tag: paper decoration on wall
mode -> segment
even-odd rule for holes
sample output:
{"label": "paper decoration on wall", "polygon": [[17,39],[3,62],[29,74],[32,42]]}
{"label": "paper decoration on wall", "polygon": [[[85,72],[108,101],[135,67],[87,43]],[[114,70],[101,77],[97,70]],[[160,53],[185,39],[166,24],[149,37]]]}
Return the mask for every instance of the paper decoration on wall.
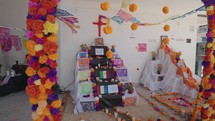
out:
{"label": "paper decoration on wall", "polygon": [[95,111],[95,102],[93,101],[90,101],[86,102],[80,102],[81,105],[84,112],[88,112]]}
{"label": "paper decoration on wall", "polygon": [[104,19],[108,18],[102,15],[99,15],[98,17],[98,21],[97,22],[93,22],[93,24],[98,26],[98,37],[101,37],[101,26],[106,25],[106,23],[102,22],[102,19]]}
{"label": "paper decoration on wall", "polygon": [[131,21],[133,17],[132,15],[121,9],[120,9],[118,13],[117,12],[117,16],[118,16],[124,20],[126,22]]}
{"label": "paper decoration on wall", "polygon": [[69,26],[73,33],[77,33],[77,30],[75,30],[80,28],[80,26],[75,24],[78,23],[79,23],[78,18],[75,17],[71,14],[65,10],[59,9],[57,9],[57,15],[56,13],[57,18],[67,25],[68,26]]}
{"label": "paper decoration on wall", "polygon": [[147,50],[147,43],[138,43],[138,52],[146,52]]}
{"label": "paper decoration on wall", "polygon": [[104,33],[107,34],[111,34],[112,32],[113,31],[111,26],[110,25],[110,19],[108,18],[106,18],[106,24],[107,24],[103,29]]}
{"label": "paper decoration on wall", "polygon": [[7,52],[11,49],[11,41],[9,39],[9,35],[10,29],[8,28],[4,28],[0,27],[0,46],[2,50],[2,51]]}
{"label": "paper decoration on wall", "polygon": [[10,35],[10,39],[13,47],[14,46],[16,50],[16,51],[20,51],[19,38],[17,35]]}

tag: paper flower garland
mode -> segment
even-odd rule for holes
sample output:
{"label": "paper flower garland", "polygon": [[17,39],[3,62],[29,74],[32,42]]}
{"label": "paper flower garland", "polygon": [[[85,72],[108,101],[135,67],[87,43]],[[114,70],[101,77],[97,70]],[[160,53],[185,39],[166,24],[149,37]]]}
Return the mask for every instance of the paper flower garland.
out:
{"label": "paper flower garland", "polygon": [[168,32],[170,30],[170,26],[168,25],[166,25],[163,27],[164,31]]}
{"label": "paper flower garland", "polygon": [[110,4],[107,2],[103,2],[100,6],[102,10],[106,11],[109,10]]}
{"label": "paper flower garland", "polygon": [[162,10],[164,14],[168,14],[169,12],[169,7],[168,6],[164,6]]}
{"label": "paper flower garland", "polygon": [[137,9],[138,8],[136,4],[132,3],[134,4],[130,4],[129,8],[130,12],[135,12]]}
{"label": "paper flower garland", "polygon": [[214,120],[215,112],[214,108],[215,106],[215,80],[215,70],[214,66],[215,62],[214,60],[215,52],[215,44],[214,46],[215,39],[214,41],[215,35],[214,33],[215,29],[214,25],[215,21],[215,10],[214,5],[215,7],[215,1],[213,0],[203,0],[201,1],[205,4],[206,10],[208,17],[208,31],[206,35],[207,37],[207,44],[206,55],[202,64],[204,67],[203,71],[203,75],[204,75],[202,79],[201,84],[199,87],[198,99],[197,100],[199,103],[201,99],[202,100],[204,101],[201,108],[198,106],[196,106],[191,119],[193,119],[190,121],[195,121],[198,112],[201,111],[201,117],[202,121],[205,121]]}
{"label": "paper flower garland", "polygon": [[62,117],[60,113],[60,109],[62,102],[58,98],[56,91],[52,87],[56,85],[57,79],[57,70],[56,72],[57,64],[56,60],[58,56],[57,53],[58,48],[57,41],[57,35],[58,27],[55,16],[56,9],[60,0],[29,0],[29,11],[26,22],[27,26],[27,30],[26,35],[30,40],[26,43],[26,47],[29,55],[27,56],[28,68],[26,69],[26,73],[29,77],[28,82],[27,80],[28,85],[26,88],[26,92],[29,96],[29,101],[32,105],[32,111],[33,109],[32,117],[33,121],[61,121]]}
{"label": "paper flower garland", "polygon": [[137,29],[139,25],[137,23],[133,23],[131,26],[131,28],[133,31],[137,30]]}

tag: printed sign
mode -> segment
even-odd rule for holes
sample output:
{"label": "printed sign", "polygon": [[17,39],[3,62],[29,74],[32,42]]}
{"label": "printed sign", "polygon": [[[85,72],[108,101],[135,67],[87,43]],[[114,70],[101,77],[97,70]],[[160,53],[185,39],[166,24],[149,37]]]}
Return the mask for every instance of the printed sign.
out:
{"label": "printed sign", "polygon": [[87,58],[87,52],[79,52],[79,58]]}
{"label": "printed sign", "polygon": [[104,49],[102,48],[96,48],[95,50],[95,54],[98,55],[104,55]]}

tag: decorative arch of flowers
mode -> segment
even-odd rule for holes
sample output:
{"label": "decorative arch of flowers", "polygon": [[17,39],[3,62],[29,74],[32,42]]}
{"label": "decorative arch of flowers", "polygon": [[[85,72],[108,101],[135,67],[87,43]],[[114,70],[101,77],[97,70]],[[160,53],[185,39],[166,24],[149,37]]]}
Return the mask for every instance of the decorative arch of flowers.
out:
{"label": "decorative arch of flowers", "polygon": [[58,4],[61,0],[29,0],[28,7],[28,13],[26,22],[27,28],[27,32],[29,40],[26,44],[28,52],[27,60],[28,66],[26,73],[29,77],[27,82],[28,84],[26,88],[26,92],[29,97],[29,101],[32,105],[32,121],[58,121],[62,120],[62,116],[60,113],[60,109],[62,102],[59,100],[56,88],[57,84],[56,83],[58,79],[57,76],[57,71],[56,69],[58,65],[56,61],[58,57],[57,52],[58,51],[57,38],[58,26],[56,20],[56,11]]}

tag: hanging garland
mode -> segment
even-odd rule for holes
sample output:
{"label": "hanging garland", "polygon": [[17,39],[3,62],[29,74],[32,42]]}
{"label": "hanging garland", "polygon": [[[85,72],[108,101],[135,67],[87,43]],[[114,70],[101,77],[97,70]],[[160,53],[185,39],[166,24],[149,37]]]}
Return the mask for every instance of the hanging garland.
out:
{"label": "hanging garland", "polygon": [[26,69],[26,73],[29,77],[28,82],[28,86],[26,87],[26,91],[29,96],[29,101],[32,105],[32,111],[33,109],[32,118],[33,121],[62,121],[62,116],[60,113],[60,109],[62,102],[59,100],[57,92],[55,89],[57,80],[58,80],[56,67],[58,65],[56,61],[58,56],[57,53],[58,48],[57,41],[57,36],[58,26],[56,21],[55,12],[56,14],[56,9],[60,0],[29,0],[29,4],[28,14],[26,22],[27,26],[27,36],[29,37],[29,41],[26,44],[27,49],[29,54],[27,58],[28,64],[28,68]]}

